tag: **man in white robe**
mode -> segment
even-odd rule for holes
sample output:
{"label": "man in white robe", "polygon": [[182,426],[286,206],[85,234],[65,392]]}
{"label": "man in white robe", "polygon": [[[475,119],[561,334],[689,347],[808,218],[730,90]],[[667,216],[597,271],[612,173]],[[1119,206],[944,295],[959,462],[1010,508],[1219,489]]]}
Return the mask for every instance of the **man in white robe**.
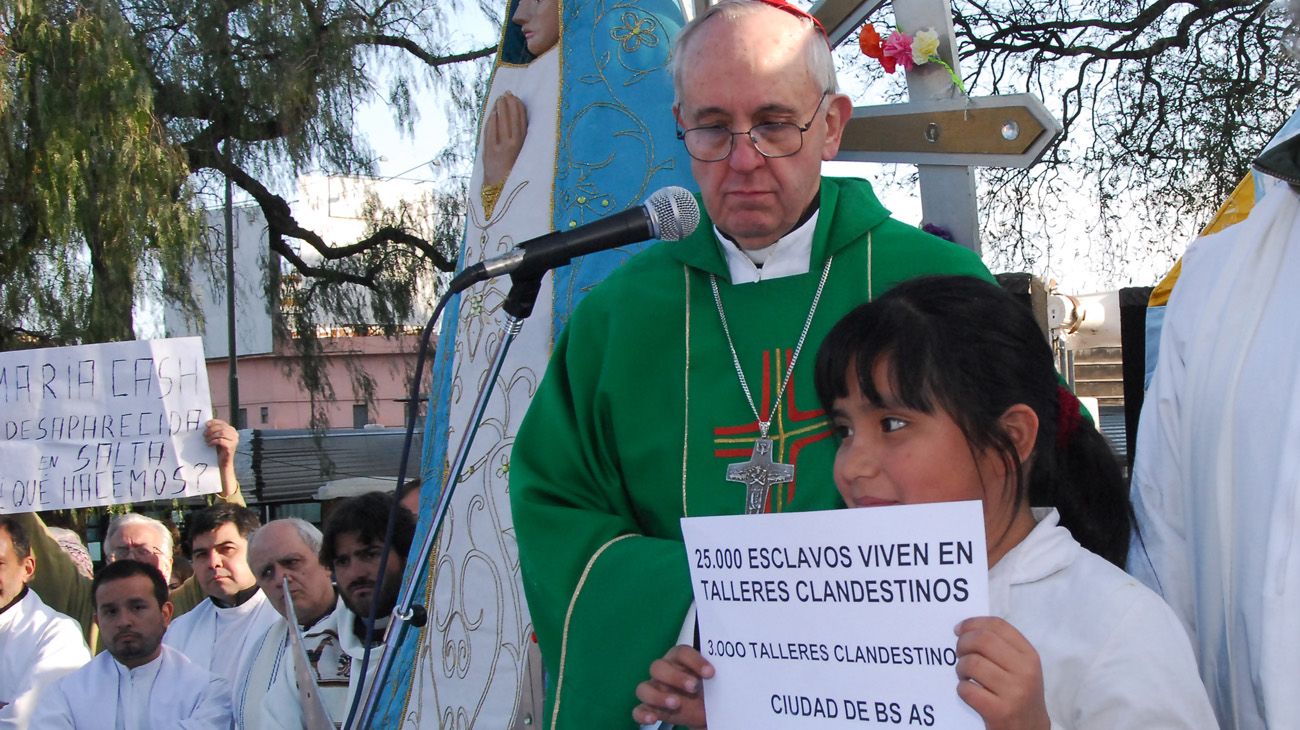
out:
{"label": "man in white robe", "polygon": [[1295,282],[1300,281],[1300,191],[1281,180],[1300,180],[1300,135],[1280,143],[1256,161],[1256,182],[1263,194],[1244,221],[1192,243],[1183,259],[1181,275],[1168,304],[1155,374],[1145,398],[1139,426],[1132,489],[1138,531],[1133,538],[1127,569],[1163,596],[1185,624],[1221,726],[1241,730],[1300,727],[1300,565],[1300,543],[1295,538],[1300,519],[1300,339],[1293,316],[1297,302]]}
{"label": "man in white robe", "polygon": [[288,616],[283,585],[287,579],[296,618],[303,632],[305,649],[323,702],[331,717],[340,720],[347,714],[348,690],[347,665],[342,663],[332,614],[338,602],[330,571],[318,561],[322,538],[319,528],[297,517],[270,521],[253,533],[249,541],[249,563],[259,586],[281,617],[260,639],[249,663],[243,668],[234,695],[235,722],[237,730],[259,730],[268,726],[263,707],[270,688],[276,683],[287,683],[291,692],[272,701],[296,706],[298,699],[296,693],[294,655],[290,648]]}
{"label": "man in white robe", "polygon": [[208,597],[189,612],[173,621],[164,638],[165,643],[186,655],[190,660],[221,677],[232,687],[238,682],[239,672],[250,659],[260,639],[280,617],[257,584],[247,561],[248,537],[261,524],[253,510],[229,504],[216,504],[191,517],[191,559],[196,579]]}
{"label": "man in white robe", "polygon": [[[303,633],[304,646],[311,661],[322,702],[336,728],[341,726],[347,717],[354,699],[363,687],[359,671],[366,645],[355,629],[359,619],[340,599],[332,611]],[[278,666],[262,701],[260,724],[252,726],[269,730],[300,730],[303,726],[300,696],[286,634],[281,648]],[[382,645],[376,644],[365,671],[365,688],[373,681],[378,667]],[[268,638],[280,632],[272,630]]]}
{"label": "man in white robe", "polygon": [[74,620],[49,608],[27,585],[34,575],[35,563],[28,536],[21,523],[13,517],[0,515],[0,730],[26,728],[43,689],[49,684],[90,661],[90,655],[79,626]]}
{"label": "man in white robe", "polygon": [[[392,547],[382,581],[378,573],[388,516],[395,503],[392,493],[373,492],[343,501],[331,514],[325,526],[319,561],[332,569],[341,599],[333,611],[304,633],[304,643],[313,660],[321,696],[337,727],[342,725],[359,693],[363,702],[382,658],[384,632],[397,598],[406,559],[415,531],[414,515],[399,507]],[[293,673],[290,653],[285,649],[282,664],[288,664],[278,672],[266,693],[261,727],[282,730],[300,730],[303,726],[299,689]],[[365,659],[368,617],[373,610],[377,617],[371,634],[369,659]],[[345,694],[334,690],[346,686]],[[365,664],[363,683],[361,666]]]}
{"label": "man in white robe", "polygon": [[156,568],[128,558],[106,565],[96,576],[92,590],[96,621],[106,651],[79,669],[63,677],[43,694],[30,727],[48,730],[229,730],[231,719],[229,685],[160,642],[173,614],[166,585]]}

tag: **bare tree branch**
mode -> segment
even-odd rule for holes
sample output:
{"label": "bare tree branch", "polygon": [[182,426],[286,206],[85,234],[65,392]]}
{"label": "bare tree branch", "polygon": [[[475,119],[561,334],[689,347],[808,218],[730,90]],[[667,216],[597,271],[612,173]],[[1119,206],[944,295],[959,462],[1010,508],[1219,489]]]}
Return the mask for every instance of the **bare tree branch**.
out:
{"label": "bare tree branch", "polygon": [[[288,202],[271,191],[258,180],[228,160],[213,147],[190,152],[192,162],[218,171],[229,176],[233,183],[253,197],[262,211],[272,235],[273,248],[306,277],[370,287],[375,287],[374,272],[362,274],[309,264],[284,242],[285,237],[300,240],[308,245],[325,261],[340,261],[389,244],[405,245],[423,255],[441,271],[454,271],[455,261],[448,258],[438,246],[397,226],[382,226],[361,240],[346,246],[332,246],[317,233],[300,225],[294,216]],[[278,239],[281,245],[274,245]]]}
{"label": "bare tree branch", "polygon": [[352,37],[355,43],[397,48],[405,51],[431,68],[435,68],[474,60],[487,57],[498,51],[495,45],[461,53],[449,55],[437,55],[427,51],[409,38],[382,34],[363,34]]}

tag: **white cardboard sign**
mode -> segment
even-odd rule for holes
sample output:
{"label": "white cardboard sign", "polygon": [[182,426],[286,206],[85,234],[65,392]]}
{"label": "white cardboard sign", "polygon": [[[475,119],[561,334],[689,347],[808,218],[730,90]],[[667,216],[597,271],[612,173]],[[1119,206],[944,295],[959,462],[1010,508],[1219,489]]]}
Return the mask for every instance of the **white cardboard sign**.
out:
{"label": "white cardboard sign", "polygon": [[988,614],[987,554],[980,501],[763,515],[685,518],[682,522],[698,614],[702,654],[716,667],[716,677],[703,683],[710,729],[891,727],[984,728],[981,718],[958,697],[954,627],[965,618]]}
{"label": "white cardboard sign", "polygon": [[0,513],[9,513],[179,498],[220,491],[215,450],[205,444],[202,433],[213,409],[200,337],[184,338],[113,343],[0,353]]}

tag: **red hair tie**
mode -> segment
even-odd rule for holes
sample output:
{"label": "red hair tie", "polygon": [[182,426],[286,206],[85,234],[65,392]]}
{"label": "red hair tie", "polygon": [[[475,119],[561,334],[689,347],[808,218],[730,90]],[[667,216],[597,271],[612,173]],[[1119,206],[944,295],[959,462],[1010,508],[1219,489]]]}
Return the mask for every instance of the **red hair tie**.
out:
{"label": "red hair tie", "polygon": [[1058,421],[1057,444],[1058,449],[1063,449],[1074,435],[1083,420],[1081,413],[1081,404],[1077,397],[1066,387],[1058,384],[1057,388],[1058,406]]}
{"label": "red hair tie", "polygon": [[786,0],[757,0],[764,4],[783,11],[802,19],[810,20],[823,37],[827,38],[826,32],[823,26],[817,18],[798,7],[790,5]]}

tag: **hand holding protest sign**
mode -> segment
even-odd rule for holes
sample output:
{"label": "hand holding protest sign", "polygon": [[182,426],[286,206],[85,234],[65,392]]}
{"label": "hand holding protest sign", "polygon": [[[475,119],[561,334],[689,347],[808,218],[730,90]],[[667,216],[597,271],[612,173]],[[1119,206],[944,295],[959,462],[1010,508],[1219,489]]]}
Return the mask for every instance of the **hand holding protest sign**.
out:
{"label": "hand holding protest sign", "polygon": [[0,461],[6,468],[0,475],[0,513],[97,506],[158,499],[172,499],[220,491],[216,452],[204,442],[204,428],[213,411],[200,337],[161,340],[112,343],[0,353]]}

